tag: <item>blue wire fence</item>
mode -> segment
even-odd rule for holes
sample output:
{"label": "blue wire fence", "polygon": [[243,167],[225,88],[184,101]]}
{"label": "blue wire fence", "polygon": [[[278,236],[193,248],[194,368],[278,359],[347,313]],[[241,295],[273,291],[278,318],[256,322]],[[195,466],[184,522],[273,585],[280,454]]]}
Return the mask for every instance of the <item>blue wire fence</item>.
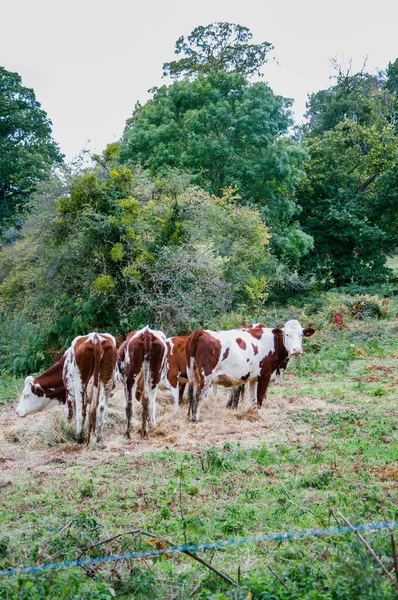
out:
{"label": "blue wire fence", "polygon": [[278,541],[316,536],[320,536],[333,535],[359,531],[373,531],[398,527],[398,522],[360,525],[356,527],[342,527],[319,530],[310,530],[298,532],[292,532],[264,535],[253,538],[244,538],[192,545],[183,545],[153,550],[136,552],[118,555],[110,555],[106,557],[79,560],[16,568],[11,568],[0,571],[0,577],[23,574],[34,573],[65,568],[103,564],[123,560],[142,558],[154,557],[166,554],[171,554],[188,552],[193,552],[210,549],[218,549],[245,544],[269,541]]}

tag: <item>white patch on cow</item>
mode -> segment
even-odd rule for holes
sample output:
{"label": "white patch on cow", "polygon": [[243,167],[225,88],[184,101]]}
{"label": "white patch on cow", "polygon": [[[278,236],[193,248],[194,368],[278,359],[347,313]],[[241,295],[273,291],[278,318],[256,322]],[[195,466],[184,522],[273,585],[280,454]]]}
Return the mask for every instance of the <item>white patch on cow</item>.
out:
{"label": "white patch on cow", "polygon": [[146,326],[140,330],[136,331],[134,335],[130,338],[128,346],[130,344],[131,340],[135,339],[146,331],[148,331],[156,337],[161,341],[163,345],[165,350],[162,364],[162,373],[165,366],[166,361],[167,357],[167,348],[166,337],[163,331],[157,330],[152,330],[148,325]]}
{"label": "white patch on cow", "polygon": [[32,390],[32,386],[34,385],[34,378],[31,376],[27,376],[25,380],[24,388],[20,397],[19,403],[16,410],[16,414],[20,417],[25,417],[28,415],[38,413],[55,405],[59,402],[55,399],[46,397],[45,395],[41,396],[36,395]]}
{"label": "white patch on cow", "polygon": [[[205,386],[211,383],[220,383],[224,385],[227,383],[231,386],[235,385],[239,385],[257,378],[260,373],[260,363],[264,357],[271,353],[275,350],[274,337],[270,328],[262,329],[262,334],[259,340],[246,331],[239,329],[224,331],[217,331],[205,330],[221,343],[221,349],[219,361],[212,373],[205,377],[203,372]],[[246,348],[242,349],[237,342],[237,338],[245,342]],[[253,345],[257,347],[257,354],[254,353]],[[223,359],[224,354],[229,349],[228,355]]]}
{"label": "white patch on cow", "polygon": [[168,347],[168,351],[170,355],[173,355],[173,349],[175,345],[173,340],[174,338],[172,337],[170,337],[166,339],[166,343]]}
{"label": "white patch on cow", "polygon": [[99,338],[101,342],[105,342],[106,338],[110,338],[115,346],[116,346],[116,340],[114,336],[112,334],[106,333],[105,333],[92,332],[88,334],[75,337],[71,344],[71,348],[74,348],[77,342],[83,338],[86,338],[86,344],[89,340],[92,344],[93,343],[95,336]]}
{"label": "white patch on cow", "polygon": [[246,406],[246,409],[250,409],[252,407],[253,403],[253,402],[256,398],[257,394],[257,385],[258,385],[256,381],[250,381],[248,385],[248,394]]}

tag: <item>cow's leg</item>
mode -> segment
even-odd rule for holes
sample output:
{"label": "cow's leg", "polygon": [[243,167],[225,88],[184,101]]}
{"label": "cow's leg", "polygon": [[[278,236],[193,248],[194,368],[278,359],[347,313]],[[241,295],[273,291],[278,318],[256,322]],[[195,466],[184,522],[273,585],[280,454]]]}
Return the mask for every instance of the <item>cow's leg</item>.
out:
{"label": "cow's leg", "polygon": [[261,409],[264,398],[266,398],[266,394],[268,386],[270,381],[271,375],[271,373],[267,373],[259,377],[258,381],[257,390],[257,403],[258,413],[261,414]]}
{"label": "cow's leg", "polygon": [[149,437],[148,434],[149,409],[148,411],[149,400],[148,395],[144,392],[144,393],[142,397],[142,435],[147,438]]}
{"label": "cow's leg", "polygon": [[193,382],[189,382],[188,385],[188,419],[190,419],[192,415],[192,409],[194,404],[194,400],[196,392]]}
{"label": "cow's leg", "polygon": [[181,382],[180,380],[179,385],[179,403],[181,403],[183,399],[184,394],[187,383],[185,381]]}
{"label": "cow's leg", "polygon": [[84,395],[82,398],[82,428],[83,430],[86,418],[87,408],[87,403],[85,400]]}
{"label": "cow's leg", "polygon": [[235,410],[237,410],[239,402],[240,397],[244,395],[244,384],[237,386],[233,386],[230,390],[230,392],[226,407]]}
{"label": "cow's leg", "polygon": [[73,398],[68,394],[66,394],[66,399],[67,419],[70,423],[75,415],[75,404]]}
{"label": "cow's leg", "polygon": [[170,389],[172,397],[174,408],[174,410],[177,410],[179,403],[179,386],[178,381],[176,387],[172,387],[170,384]]}
{"label": "cow's leg", "polygon": [[86,400],[85,395],[85,387],[82,382],[80,376],[75,378],[73,389],[73,396],[75,404],[76,424],[76,439],[78,443],[82,443],[83,439],[83,432],[85,413],[85,404]]}
{"label": "cow's leg", "polygon": [[136,385],[132,386],[125,384],[126,410],[126,425],[125,438],[130,439],[131,420],[134,413],[134,402],[136,391]]}
{"label": "cow's leg", "polygon": [[156,427],[156,399],[157,387],[153,388],[155,389],[151,389],[148,391],[149,403],[149,413],[150,423],[152,427]]}
{"label": "cow's leg", "polygon": [[78,443],[82,443],[83,439],[82,437],[83,429],[83,408],[82,404],[81,397],[76,399],[76,439]]}
{"label": "cow's leg", "polygon": [[101,385],[100,394],[99,394],[97,410],[96,419],[96,429],[97,433],[96,438],[97,443],[102,442],[103,438],[103,433],[105,416],[106,400],[110,395],[112,390],[112,385],[106,389],[104,385]]}
{"label": "cow's leg", "polygon": [[248,394],[246,406],[246,410],[248,410],[252,407],[253,403],[257,395],[257,382],[249,382],[248,387]]}
{"label": "cow's leg", "polygon": [[[203,383],[197,387],[198,389],[194,395],[194,399],[192,411],[192,420],[194,423],[198,423],[200,418],[200,409],[203,402],[209,395],[213,395],[213,388]],[[217,389],[217,386],[214,387]]]}
{"label": "cow's leg", "polygon": [[215,401],[217,397],[218,387],[218,385],[216,384],[212,384],[210,388],[210,392],[205,396],[209,395],[211,401]]}
{"label": "cow's leg", "polygon": [[178,406],[179,402],[179,386],[178,375],[177,371],[175,374],[169,372],[167,379],[169,389],[170,389],[174,405],[174,409],[176,410]]}

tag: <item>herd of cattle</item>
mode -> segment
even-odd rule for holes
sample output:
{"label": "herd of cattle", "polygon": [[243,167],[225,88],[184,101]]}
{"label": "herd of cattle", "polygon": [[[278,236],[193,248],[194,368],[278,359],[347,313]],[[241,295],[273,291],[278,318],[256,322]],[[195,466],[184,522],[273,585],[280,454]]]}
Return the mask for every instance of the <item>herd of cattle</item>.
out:
{"label": "herd of cattle", "polygon": [[290,357],[302,354],[302,338],[314,335],[315,329],[303,328],[297,320],[290,320],[281,328],[268,328],[260,322],[243,328],[225,331],[198,330],[189,336],[167,338],[163,332],[153,330],[148,327],[130,333],[117,351],[115,338],[107,333],[93,333],[75,338],[71,346],[57,363],[37,377],[28,376],[17,408],[17,415],[23,417],[59,403],[67,405],[69,419],[76,418],[76,440],[83,440],[83,429],[88,407],[88,442],[92,431],[96,431],[97,442],[102,442],[106,404],[119,379],[123,384],[126,404],[126,437],[130,437],[131,419],[134,413],[134,400],[140,400],[142,404],[142,434],[148,437],[148,425],[156,426],[156,396],[159,385],[168,388],[171,392],[175,408],[179,404],[188,382],[189,416],[193,422],[198,423],[201,404],[208,396],[216,396],[217,385],[233,388],[228,405],[235,407],[244,384],[248,385],[247,407],[251,407],[255,397],[260,411],[270,381],[280,381]]}

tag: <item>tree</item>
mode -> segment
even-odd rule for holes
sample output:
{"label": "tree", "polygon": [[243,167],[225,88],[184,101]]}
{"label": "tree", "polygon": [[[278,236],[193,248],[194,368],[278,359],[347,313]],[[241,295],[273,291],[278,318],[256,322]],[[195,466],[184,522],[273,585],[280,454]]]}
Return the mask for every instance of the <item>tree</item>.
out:
{"label": "tree", "polygon": [[183,78],[191,78],[201,74],[217,73],[221,71],[239,73],[246,77],[258,73],[262,66],[266,61],[266,55],[274,47],[268,42],[263,42],[259,44],[250,43],[253,36],[249,29],[243,26],[225,22],[219,22],[208,25],[196,27],[186,39],[183,35],[176,41],[175,54],[185,56],[179,60],[163,64],[164,76],[168,75],[174,79]]}
{"label": "tree", "polygon": [[335,85],[310,95],[307,103],[306,124],[304,129],[307,136],[319,136],[332,129],[341,122],[347,120],[361,126],[372,126],[381,118],[385,118],[389,123],[395,122],[396,109],[394,96],[389,88],[393,81],[393,70],[390,64],[391,80],[382,74],[372,75],[363,70],[353,75],[350,70],[343,71],[341,65],[335,64],[335,68],[337,72]]}
{"label": "tree", "polygon": [[28,369],[28,351],[20,353],[24,336],[30,339],[29,348],[37,358],[39,368],[46,359],[46,351],[58,351],[79,334],[92,330],[105,330],[122,334],[149,323],[175,333],[193,330],[202,325],[218,326],[226,311],[258,310],[267,296],[274,262],[269,252],[269,233],[257,210],[241,206],[233,192],[227,189],[221,198],[215,198],[196,188],[188,187],[187,180],[177,175],[175,180],[162,178],[154,183],[138,170],[118,165],[113,159],[109,148],[94,167],[80,173],[55,178],[41,184],[29,200],[29,210],[17,240],[0,251],[0,267],[3,277],[0,287],[0,325],[7,342],[14,336],[12,355],[18,359],[16,363],[7,358],[7,366],[20,372]]}
{"label": "tree", "polygon": [[303,143],[308,151],[310,159],[305,166],[306,176],[302,181],[299,191],[299,202],[303,208],[300,218],[303,229],[314,237],[314,250],[306,256],[301,267],[310,271],[329,285],[340,285],[353,281],[367,284],[382,279],[389,273],[385,266],[387,254],[393,251],[396,244],[394,237],[397,231],[398,211],[395,189],[398,160],[398,141],[396,125],[397,97],[394,89],[397,65],[390,63],[386,73],[371,75],[363,71],[352,75],[350,68],[344,72],[337,64],[336,85],[311,95],[308,102],[307,123],[304,128]]}
{"label": "tree", "polygon": [[7,224],[16,223],[19,215],[23,212],[26,201],[38,182],[42,181],[49,177],[53,166],[62,162],[62,157],[57,146],[51,137],[51,122],[37,101],[33,90],[22,86],[21,77],[16,73],[10,72],[0,66],[0,231]]}
{"label": "tree", "polygon": [[385,86],[389,91],[393,93],[397,96],[398,92],[398,57],[393,63],[389,63],[386,72],[386,81]]}
{"label": "tree", "polygon": [[[384,278],[388,272],[385,266],[387,253],[394,248],[394,237],[388,231],[388,221],[393,215],[395,198],[394,186],[398,151],[398,146],[393,126],[384,121],[369,127],[361,126],[351,121],[343,121],[320,137],[311,137],[305,141],[310,158],[306,166],[306,177],[302,180],[299,190],[299,201],[304,210],[300,216],[302,228],[314,238],[314,249],[303,260],[302,269],[314,274],[328,285],[341,285],[354,281],[365,285]],[[389,183],[389,188],[384,189],[379,184],[378,177],[383,177],[383,183]],[[395,203],[395,216],[397,216],[397,207]]]}
{"label": "tree", "polygon": [[[242,204],[254,204],[274,234],[272,240],[273,249],[277,256],[282,257],[280,245],[284,243],[290,228],[294,226],[295,234],[290,241],[297,240],[299,208],[295,201],[295,190],[302,173],[302,166],[305,154],[296,143],[287,136],[288,129],[292,122],[289,110],[290,101],[274,94],[268,86],[261,82],[250,84],[241,74],[220,72],[216,74],[200,75],[193,81],[179,81],[169,86],[163,86],[155,91],[153,98],[144,105],[136,107],[132,116],[127,123],[121,143],[121,161],[140,165],[155,177],[172,169],[178,169],[191,174],[193,182],[213,195],[221,197],[227,188],[236,189]],[[305,254],[308,250],[308,244],[302,244],[302,238],[295,249]]]}

